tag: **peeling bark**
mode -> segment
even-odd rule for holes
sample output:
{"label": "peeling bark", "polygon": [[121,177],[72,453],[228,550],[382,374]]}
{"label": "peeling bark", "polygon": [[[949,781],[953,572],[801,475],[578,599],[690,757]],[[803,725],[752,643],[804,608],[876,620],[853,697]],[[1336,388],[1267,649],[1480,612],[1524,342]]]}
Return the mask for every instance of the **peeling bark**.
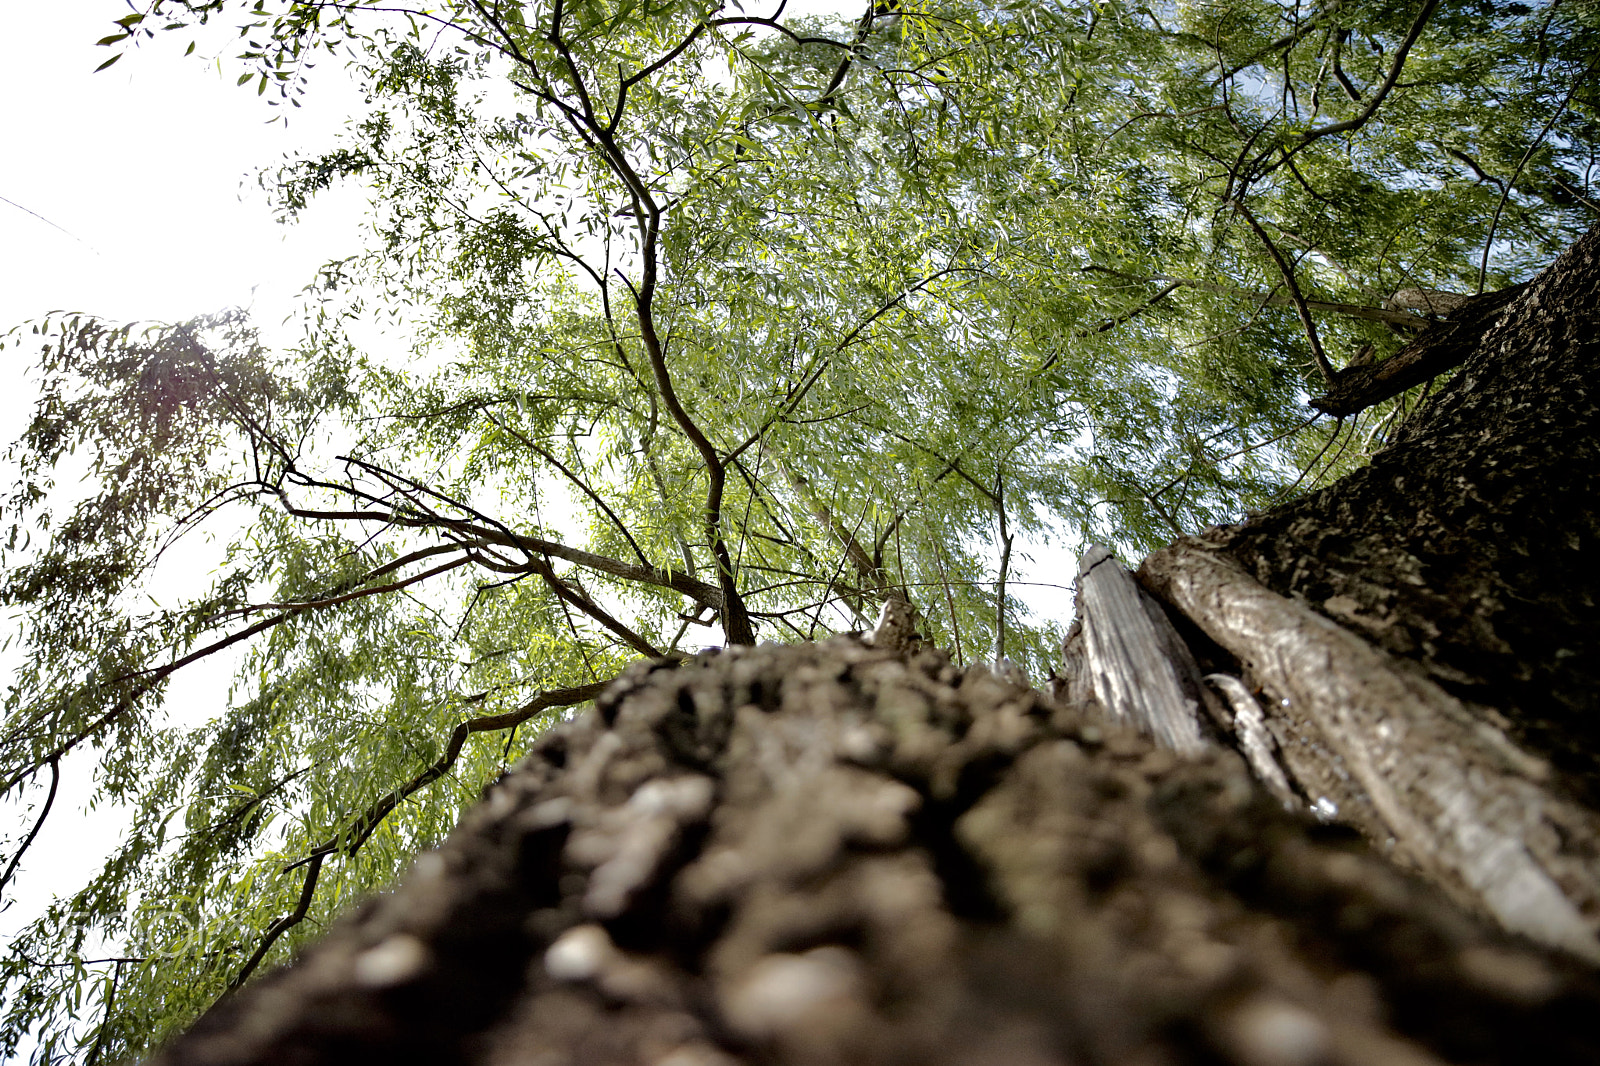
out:
{"label": "peeling bark", "polygon": [[[1278,746],[1268,727],[1260,706],[1241,679],[1225,674],[1208,674],[1204,679],[1216,687],[1227,699],[1230,711],[1228,725],[1237,736],[1237,746],[1259,781],[1290,810],[1298,808],[1299,800],[1281,766],[1277,755]],[[1322,815],[1322,810],[1313,804],[1312,811]]]}
{"label": "peeling bark", "polygon": [[1600,923],[1600,861],[1564,846],[1569,839],[1600,840],[1600,816],[1547,792],[1548,766],[1516,748],[1492,723],[1478,719],[1416,667],[1372,645],[1296,601],[1275,594],[1223,558],[1186,544],[1151,555],[1139,572],[1145,583],[1197,624],[1219,645],[1237,657],[1280,708],[1296,708],[1323,744],[1309,758],[1334,765],[1350,777],[1369,803],[1344,812],[1376,840],[1392,839],[1399,860],[1428,873],[1468,905],[1484,907],[1506,927],[1600,963],[1595,927]]}

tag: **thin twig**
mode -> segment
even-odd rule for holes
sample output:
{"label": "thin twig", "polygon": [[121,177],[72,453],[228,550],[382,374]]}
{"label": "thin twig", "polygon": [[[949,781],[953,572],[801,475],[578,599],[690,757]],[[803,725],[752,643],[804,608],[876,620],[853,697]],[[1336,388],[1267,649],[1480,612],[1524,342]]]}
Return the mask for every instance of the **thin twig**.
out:
{"label": "thin twig", "polygon": [[1006,609],[1006,586],[1012,551],[1013,537],[1009,530],[1004,499],[1004,484],[1002,475],[998,469],[993,497],[998,515],[999,534],[1002,547],[997,586],[997,615],[996,662],[1006,659],[1007,614]]}
{"label": "thin twig", "polygon": [[1476,290],[1477,295],[1483,292],[1494,235],[1513,186],[1523,169],[1559,119],[1565,112],[1577,90],[1581,87],[1600,59],[1596,59],[1574,80],[1560,106],[1545,124],[1539,134],[1524,152],[1511,176],[1504,185],[1484,244]]}
{"label": "thin twig", "polygon": [[1315,323],[1300,289],[1293,269],[1280,252],[1268,234],[1242,200],[1235,200],[1233,205],[1250,226],[1262,243],[1277,266],[1287,287],[1310,344],[1316,364],[1326,384],[1330,385],[1334,382],[1335,371],[1322,347]]}
{"label": "thin twig", "polygon": [[94,1045],[85,1060],[85,1066],[96,1066],[99,1060],[110,1024],[117,990],[122,976],[123,966],[128,960],[117,958],[113,972],[109,980],[109,988],[106,996],[101,1024],[97,1029]]}

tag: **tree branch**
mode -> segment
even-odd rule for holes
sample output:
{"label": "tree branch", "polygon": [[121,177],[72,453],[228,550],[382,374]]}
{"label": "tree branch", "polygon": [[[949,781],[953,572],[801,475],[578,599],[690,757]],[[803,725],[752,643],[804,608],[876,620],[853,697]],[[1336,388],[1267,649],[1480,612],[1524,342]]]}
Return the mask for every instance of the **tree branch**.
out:
{"label": "tree branch", "polygon": [[36,838],[51,811],[58,789],[60,776],[59,765],[60,755],[50,757],[47,761],[51,771],[51,783],[42,809],[32,828],[11,858],[3,875],[0,875],[0,895],[14,877],[21,860]]}
{"label": "tree branch", "polygon": [[[1439,0],[1426,0],[1397,50],[1387,76],[1359,114],[1350,119],[1325,125],[1306,132],[1290,147],[1283,150],[1283,156],[1275,166],[1285,163],[1306,146],[1321,138],[1358,129],[1371,119],[1396,84],[1410,51],[1420,36],[1438,5]],[[1252,172],[1273,152],[1280,149],[1275,145],[1256,157],[1249,168]],[[1259,178],[1264,171],[1253,175]],[[1244,193],[1242,188],[1236,198]]]}
{"label": "tree branch", "polygon": [[1261,225],[1242,200],[1234,200],[1234,207],[1247,222],[1276,264],[1288,289],[1311,347],[1314,360],[1325,382],[1331,386],[1334,379],[1335,371],[1322,347],[1313,318],[1298,285],[1294,271]]}
{"label": "tree branch", "polygon": [[535,571],[558,597],[576,607],[636,650],[649,657],[660,658],[663,653],[634,631],[616,619],[586,595],[561,579],[547,563],[535,564]]}
{"label": "tree branch", "polygon": [[1352,415],[1392,397],[1460,364],[1469,356],[1488,329],[1497,321],[1501,311],[1526,289],[1526,283],[1478,296],[1459,307],[1444,321],[1435,322],[1393,356],[1377,364],[1346,367],[1334,374],[1324,395],[1309,400],[1310,406],[1321,412],[1341,417]]}
{"label": "tree branch", "polygon": [[[437,516],[402,516],[389,511],[319,511],[295,507],[284,503],[286,513],[313,520],[342,521],[376,521],[408,528],[445,530],[473,535],[483,543],[516,549],[529,557],[549,556],[625,580],[673,590],[706,607],[719,610],[723,599],[719,588],[682,572],[633,564],[536,536]],[[330,484],[324,487],[345,489],[339,485]]]}
{"label": "tree branch", "polygon": [[[1222,295],[1228,295],[1250,300],[1262,305],[1279,306],[1294,306],[1291,298],[1276,292],[1263,293],[1237,286],[1158,274],[1147,277],[1126,274],[1104,267],[1092,264],[1082,269],[1092,272],[1110,274],[1139,284],[1160,282]],[[1306,299],[1306,307],[1316,311],[1415,329],[1424,324],[1416,315],[1405,311],[1354,304]],[[1082,331],[1081,336],[1103,331],[1121,323],[1115,320],[1108,320],[1095,328]],[[1136,309],[1142,312],[1154,298]]]}
{"label": "tree branch", "polygon": [[[475,733],[497,731],[517,727],[547,710],[586,702],[598,696],[615,678],[598,682],[542,692],[513,711],[473,718],[457,725],[438,759],[402,785],[371,803],[349,826],[315,847],[307,857],[286,869],[313,862],[343,846],[346,856],[354,856],[370,836],[399,804],[416,792],[442,777],[453,767],[467,739]],[[481,702],[484,696],[473,697],[474,702]]]}
{"label": "tree branch", "polygon": [[1560,107],[1551,115],[1538,135],[1529,145],[1519,160],[1511,176],[1502,188],[1500,197],[1484,243],[1476,289],[1477,293],[1482,294],[1495,233],[1512,188],[1527,164],[1571,102],[1576,92],[1585,82],[1600,60],[1596,59],[1590,62],[1584,72],[1574,79],[1565,96]]}
{"label": "tree branch", "polygon": [[1004,499],[1004,481],[997,469],[995,490],[992,494],[998,516],[998,529],[1001,547],[1001,554],[996,591],[997,611],[996,645],[995,658],[997,663],[1006,659],[1007,618],[1006,605],[1006,587],[1014,538],[1009,529]]}
{"label": "tree branch", "polygon": [[247,980],[280,937],[303,920],[308,912],[312,901],[322,865],[328,853],[319,851],[312,856],[305,874],[301,892],[294,910],[276,921],[268,928],[256,950],[248,959],[228,985],[219,1001],[233,994]]}
{"label": "tree branch", "polygon": [[652,306],[656,286],[657,266],[656,259],[658,216],[650,222],[644,249],[644,276],[634,297],[642,338],[658,390],[669,414],[701,455],[709,480],[704,511],[705,531],[716,563],[722,595],[722,621],[730,644],[754,645],[755,639],[748,612],[737,586],[737,575],[722,532],[722,504],[726,482],[726,466],[713,444],[683,407],[672,381],[654,321]]}
{"label": "tree branch", "polygon": [[562,463],[550,452],[514,428],[495,419],[485,411],[485,416],[494,424],[553,465],[597,505],[625,539],[643,565],[651,570],[655,569],[631,533],[601,496],[581,478]]}
{"label": "tree branch", "polygon": [[882,586],[884,575],[870,554],[851,531],[841,523],[828,505],[818,498],[809,480],[804,476],[794,471],[784,459],[776,454],[767,443],[763,442],[761,451],[774,461],[796,495],[819,522],[839,539],[851,561],[855,566],[862,581],[869,587]]}

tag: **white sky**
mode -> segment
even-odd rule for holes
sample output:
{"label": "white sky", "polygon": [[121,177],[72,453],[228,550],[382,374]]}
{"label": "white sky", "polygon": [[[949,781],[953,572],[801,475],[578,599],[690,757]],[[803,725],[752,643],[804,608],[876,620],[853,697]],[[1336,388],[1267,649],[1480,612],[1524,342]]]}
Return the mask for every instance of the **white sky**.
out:
{"label": "white sky", "polygon": [[[73,0],[69,3],[16,5],[0,48],[0,85],[11,104],[0,115],[0,195],[17,205],[0,203],[0,322],[8,324],[57,308],[88,311],[112,318],[180,318],[252,301],[262,310],[280,304],[307,281],[318,262],[353,245],[355,221],[351,210],[319,210],[305,226],[276,226],[250,173],[293,149],[326,144],[337,130],[354,96],[332,64],[302,108],[276,108],[233,83],[241,68],[229,61],[229,36],[212,33],[186,61],[179,57],[190,38],[173,33],[148,43],[105,72],[91,73],[112,51],[93,46],[129,8],[122,0]],[[221,69],[200,57],[224,48]],[[266,122],[289,110],[289,125]],[[8,351],[7,377],[16,372]]]}

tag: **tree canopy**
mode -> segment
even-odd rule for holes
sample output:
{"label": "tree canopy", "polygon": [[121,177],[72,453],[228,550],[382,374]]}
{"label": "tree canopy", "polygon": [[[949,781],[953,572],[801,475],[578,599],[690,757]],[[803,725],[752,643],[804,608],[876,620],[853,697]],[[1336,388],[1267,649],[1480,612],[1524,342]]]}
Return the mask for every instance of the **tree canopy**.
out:
{"label": "tree canopy", "polygon": [[[1055,660],[1065,619],[1032,617],[1015,584],[1029,546],[1107,541],[1133,553],[1326,482],[1382,446],[1415,403],[1416,387],[1333,416],[1307,406],[1355,367],[1381,364],[1474,297],[1523,281],[1594,221],[1600,13],[1591,5],[1385,0],[1051,3],[887,0],[840,18],[787,18],[779,0],[446,0],[440,3],[150,0],[104,40],[112,62],[156,33],[237,34],[240,83],[295,107],[313,62],[348,63],[367,92],[338,149],[262,172],[261,185],[288,219],[334,183],[358,183],[370,197],[370,242],[312,280],[297,344],[269,350],[240,311],[179,323],[115,323],[59,313],[11,332],[7,345],[33,358],[41,397],[14,461],[0,598],[19,623],[27,660],[6,691],[0,786],[35,803],[35,817],[0,851],[0,888],[27,869],[64,760],[94,761],[98,801],[126,805],[127,835],[92,883],[55,903],[0,953],[6,1054],[31,1030],[41,1058],[123,1059],[149,1050],[259,968],[281,961],[347,904],[391,881],[561,709],[586,702],[631,659],[868,628],[891,597],[916,604],[922,634],[966,661],[1009,657],[1040,678]],[[235,657],[235,684],[207,722],[169,721],[161,697],[176,671],[215,654]],[[225,544],[208,585],[161,605],[146,593],[211,534]],[[78,500],[55,482],[72,461],[92,474]]]}

